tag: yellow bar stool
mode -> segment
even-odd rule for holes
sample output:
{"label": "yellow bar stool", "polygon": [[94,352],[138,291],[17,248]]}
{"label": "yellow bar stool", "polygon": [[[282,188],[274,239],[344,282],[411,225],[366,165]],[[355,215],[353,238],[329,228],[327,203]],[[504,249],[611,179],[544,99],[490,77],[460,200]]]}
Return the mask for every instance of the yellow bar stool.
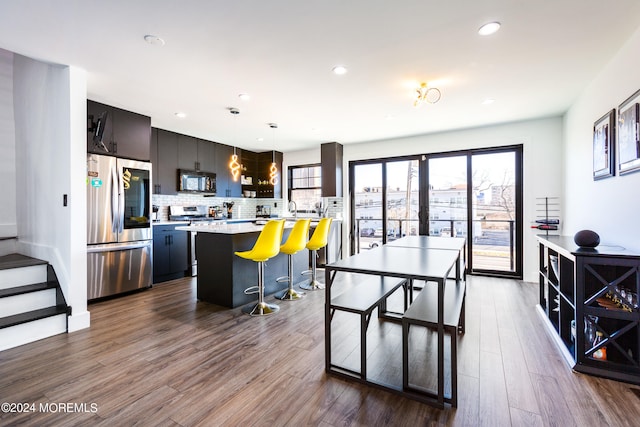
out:
{"label": "yellow bar stool", "polygon": [[254,261],[258,264],[258,285],[245,289],[245,294],[259,293],[259,299],[258,303],[244,307],[242,311],[253,316],[266,315],[278,312],[280,307],[274,304],[269,304],[264,301],[264,263],[269,259],[277,255],[279,252],[284,226],[284,220],[271,220],[266,223],[258,237],[252,249],[247,251],[235,252],[237,256]]}
{"label": "yellow bar stool", "polygon": [[300,285],[301,288],[305,290],[311,290],[324,289],[324,284],[318,281],[316,277],[316,265],[317,251],[321,248],[327,245],[331,222],[332,222],[332,218],[322,218],[317,225],[313,234],[306,246],[308,250],[312,251],[312,267],[310,271],[302,272],[305,274],[311,273],[311,280],[307,283]]}
{"label": "yellow bar stool", "polygon": [[296,300],[301,298],[304,296],[304,292],[297,292],[293,287],[293,255],[302,250],[305,249],[308,239],[308,234],[310,226],[310,219],[301,219],[296,221],[285,243],[280,248],[280,252],[284,253],[288,255],[288,276],[280,277],[276,279],[279,282],[288,281],[288,289],[281,293],[276,295],[276,298],[283,300]]}

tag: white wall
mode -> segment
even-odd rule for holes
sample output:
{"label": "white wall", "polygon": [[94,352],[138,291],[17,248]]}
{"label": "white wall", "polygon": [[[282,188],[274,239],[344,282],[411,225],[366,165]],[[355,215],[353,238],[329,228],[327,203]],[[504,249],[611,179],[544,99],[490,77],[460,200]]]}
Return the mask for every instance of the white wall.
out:
{"label": "white wall", "polygon": [[[46,260],[53,265],[68,303],[74,312],[69,319],[69,331],[90,326],[86,300],[86,170],[85,142],[86,114],[86,72],[75,68],[44,63],[16,54],[14,58],[14,75],[13,82],[16,150],[16,206],[18,222],[18,246],[21,253]],[[67,195],[68,205],[63,207],[63,195]]]}
{"label": "white wall", "polygon": [[[0,238],[10,238],[17,236],[16,208],[15,153],[15,135],[13,105],[13,53],[0,49],[0,184],[0,234]],[[0,255],[4,255],[13,251],[14,240],[3,241],[0,251]]]}
{"label": "white wall", "polygon": [[[524,183],[524,280],[537,281],[537,244],[535,239],[536,231],[527,227],[536,217],[535,207],[537,197],[562,197],[562,118],[556,117],[514,123],[404,138],[356,144],[348,144],[344,146],[344,195],[348,198],[348,161],[453,151],[472,148],[493,147],[522,144],[524,148]],[[283,172],[290,165],[320,163],[320,149],[284,153]],[[345,231],[349,226],[349,203],[345,200],[344,207]],[[344,247],[348,244],[345,236]]]}
{"label": "white wall", "polygon": [[565,161],[563,165],[565,188],[566,235],[572,235],[582,229],[590,229],[595,231],[601,236],[601,244],[620,245],[635,251],[640,251],[640,172],[619,176],[612,177],[593,182],[592,176],[592,139],[594,122],[610,110],[616,107],[640,88],[640,29],[638,29],[591,84],[587,87],[565,116]]}

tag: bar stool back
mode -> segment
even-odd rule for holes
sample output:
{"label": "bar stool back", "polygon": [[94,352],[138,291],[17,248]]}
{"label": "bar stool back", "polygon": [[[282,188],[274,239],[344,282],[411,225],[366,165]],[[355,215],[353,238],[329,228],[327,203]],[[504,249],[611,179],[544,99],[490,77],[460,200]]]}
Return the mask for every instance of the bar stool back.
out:
{"label": "bar stool back", "polygon": [[258,303],[244,307],[242,311],[253,316],[266,315],[276,313],[279,309],[278,305],[265,303],[264,298],[264,262],[280,253],[279,252],[284,226],[284,220],[271,220],[266,223],[258,237],[252,249],[247,251],[235,252],[235,255],[258,263],[258,285],[245,289],[246,294],[259,293],[259,299]]}
{"label": "bar stool back", "polygon": [[288,282],[288,289],[275,296],[282,300],[296,300],[301,298],[304,296],[304,292],[299,292],[293,289],[293,255],[302,250],[306,247],[310,225],[310,219],[302,219],[297,220],[286,241],[280,248],[280,252],[284,253],[288,255],[288,276],[281,277],[276,279],[279,283],[286,279]]}
{"label": "bar stool back", "polygon": [[[306,290],[311,290],[324,289],[324,284],[318,281],[316,277],[316,265],[317,251],[321,248],[326,246],[328,242],[328,239],[332,218],[322,218],[317,225],[313,234],[306,246],[306,248],[312,251],[312,267],[310,271],[311,275],[311,280],[307,283],[302,284],[300,287]],[[305,272],[302,274],[306,274],[309,272]]]}

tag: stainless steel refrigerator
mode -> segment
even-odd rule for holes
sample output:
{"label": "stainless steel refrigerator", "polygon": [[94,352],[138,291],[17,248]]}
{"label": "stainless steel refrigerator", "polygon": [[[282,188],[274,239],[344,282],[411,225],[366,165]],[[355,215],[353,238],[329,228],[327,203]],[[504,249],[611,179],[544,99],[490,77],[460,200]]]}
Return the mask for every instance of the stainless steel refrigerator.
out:
{"label": "stainless steel refrigerator", "polygon": [[95,154],[87,154],[87,219],[88,265],[87,298],[90,300],[152,286],[152,244],[151,213],[151,163]]}

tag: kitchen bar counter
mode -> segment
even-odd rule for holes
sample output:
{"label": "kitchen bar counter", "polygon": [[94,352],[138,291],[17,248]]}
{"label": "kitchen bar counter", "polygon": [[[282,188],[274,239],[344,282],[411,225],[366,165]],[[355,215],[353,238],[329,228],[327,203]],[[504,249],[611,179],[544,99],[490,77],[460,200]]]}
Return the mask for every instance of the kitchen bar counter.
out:
{"label": "kitchen bar counter", "polygon": [[[258,218],[256,219],[243,219],[221,220],[194,222],[190,225],[181,226],[178,230],[192,231],[196,232],[224,234],[233,234],[258,232],[262,230],[262,226],[270,219],[285,219],[285,218]],[[295,218],[286,218],[285,226],[285,230],[292,228],[296,220]],[[311,227],[313,228],[318,224],[319,218],[311,218]],[[333,219],[333,223],[338,223],[342,220]]]}
{"label": "kitchen bar counter", "polygon": [[[243,293],[246,288],[258,285],[258,269],[256,263],[236,256],[234,252],[249,250],[253,247],[263,226],[248,222],[240,223],[222,223],[200,224],[181,227],[176,229],[196,232],[195,251],[198,262],[197,289],[198,300],[232,308],[255,302],[258,298],[257,294],[247,295]],[[276,282],[276,277],[287,276],[288,272],[287,254],[279,254],[265,264],[265,296],[273,294],[288,287],[286,282]],[[303,250],[293,256],[295,282],[302,280],[300,273],[308,268],[308,250]],[[294,223],[286,221],[282,242],[286,240]]]}
{"label": "kitchen bar counter", "polygon": [[[258,222],[228,222],[224,221],[216,222],[196,222],[190,225],[176,228],[179,230],[193,231],[199,233],[226,234],[260,233],[266,220],[255,220]],[[290,229],[294,223],[287,221],[285,224],[285,229]]]}

